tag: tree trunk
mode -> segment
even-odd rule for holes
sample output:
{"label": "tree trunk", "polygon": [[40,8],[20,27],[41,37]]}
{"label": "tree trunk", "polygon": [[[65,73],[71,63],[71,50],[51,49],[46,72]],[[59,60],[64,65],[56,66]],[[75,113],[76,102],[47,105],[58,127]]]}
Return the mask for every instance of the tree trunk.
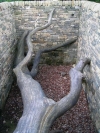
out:
{"label": "tree trunk", "polygon": [[[42,89],[40,84],[35,80],[31,77],[33,76],[34,77],[37,72],[34,75],[35,68],[37,69],[38,66],[41,53],[46,52],[48,52],[55,49],[59,47],[59,46],[53,47],[55,48],[41,50],[38,52],[35,58],[34,64],[31,72],[30,73],[27,67],[28,62],[31,60],[33,52],[33,48],[32,46],[31,39],[32,35],[36,33],[38,31],[48,27],[51,23],[51,20],[54,10],[52,10],[47,24],[43,26],[29,32],[30,33],[26,32],[24,33],[22,37],[21,47],[18,48],[18,57],[16,63],[17,66],[13,70],[17,78],[17,82],[22,95],[23,105],[24,106],[23,113],[14,132],[15,133],[49,133],[49,130],[54,121],[57,118],[62,115],[76,104],[79,97],[80,92],[82,88],[82,80],[83,76],[82,71],[86,64],[90,62],[90,60],[88,59],[81,60],[76,66],[76,67],[71,69],[69,75],[70,73],[71,82],[71,86],[69,94],[60,100],[61,101],[55,102],[54,100],[47,98]],[[28,52],[25,58],[24,56],[24,52],[21,53],[21,49],[25,49],[23,47],[24,43],[23,42],[24,38],[27,35],[27,38]],[[68,44],[73,42],[77,39],[75,38],[68,40],[69,41],[65,44]],[[60,45],[60,47],[66,45],[64,44],[62,45]]]}

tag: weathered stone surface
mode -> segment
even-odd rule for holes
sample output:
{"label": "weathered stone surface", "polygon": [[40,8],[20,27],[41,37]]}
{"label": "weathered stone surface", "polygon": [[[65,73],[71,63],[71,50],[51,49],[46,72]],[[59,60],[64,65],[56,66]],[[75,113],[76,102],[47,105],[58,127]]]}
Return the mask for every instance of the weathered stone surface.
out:
{"label": "weathered stone surface", "polygon": [[0,108],[1,110],[3,106],[9,92],[11,86],[12,80],[12,67],[14,58],[15,48],[15,44],[16,34],[15,27],[14,12],[13,8],[11,4],[12,3],[0,3],[0,9],[2,9],[2,11],[0,11]]}
{"label": "weathered stone surface", "polygon": [[[54,8],[56,9],[54,15],[52,19],[52,25],[46,29],[41,32],[41,31],[34,35],[32,41],[33,41],[34,49],[35,54],[37,50],[41,48],[50,47],[51,47],[58,44],[58,45],[64,43],[67,39],[72,37],[74,36],[78,36],[79,20],[79,10],[78,10],[74,8],[56,5],[51,7],[52,6],[43,6],[37,7],[39,6],[32,7],[29,5],[28,9],[27,6],[23,8],[23,6],[19,5],[22,7],[16,6],[15,11],[15,22],[16,26],[17,36],[18,38],[22,34],[23,30],[30,29],[40,26],[46,23],[47,19],[47,17],[51,9]],[[60,56],[62,52],[63,56],[63,58],[62,56],[59,62],[57,57],[54,59],[47,55],[48,58],[44,57],[46,58],[43,60],[41,60],[41,63],[53,62],[58,64],[61,62],[65,64],[70,63],[75,63],[77,50],[77,43],[76,43],[72,45],[70,50],[70,47],[65,48],[60,51],[56,51],[59,52],[59,56]],[[16,13],[17,11],[17,15]],[[19,15],[18,13],[19,11]],[[67,53],[67,57],[66,55]]]}
{"label": "weathered stone surface", "polygon": [[[86,83],[84,84],[84,88],[86,92],[87,98],[89,105],[90,110],[91,112],[91,116],[95,124],[98,131],[99,133],[100,129],[100,50],[99,52],[100,44],[100,38],[99,31],[100,27],[99,20],[100,22],[99,15],[100,17],[99,11],[100,13],[100,8],[99,8],[95,8],[99,6],[100,7],[100,4],[89,2],[83,2],[80,11],[80,25],[79,34],[78,51],[78,59],[85,57],[87,57],[91,59],[91,62],[90,67],[87,67],[84,72],[85,73],[87,78],[86,79]],[[97,11],[93,10],[96,9],[96,10]]]}

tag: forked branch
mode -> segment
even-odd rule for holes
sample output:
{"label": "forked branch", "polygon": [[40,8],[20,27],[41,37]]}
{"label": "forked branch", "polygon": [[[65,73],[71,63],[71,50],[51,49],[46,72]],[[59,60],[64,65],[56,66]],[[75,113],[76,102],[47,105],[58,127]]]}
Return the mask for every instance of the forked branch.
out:
{"label": "forked branch", "polygon": [[[31,60],[33,52],[33,46],[31,41],[32,35],[33,35],[38,31],[40,31],[50,26],[52,19],[53,14],[55,9],[53,9],[49,15],[48,21],[49,22],[41,27],[38,27],[31,31],[29,33],[26,40],[27,42],[28,48],[28,52],[26,56],[17,66],[14,70],[15,73],[15,71],[18,72],[16,70],[20,69],[20,72],[24,66],[24,68],[27,67],[28,62]],[[23,35],[25,38],[26,33]],[[23,43],[23,42],[22,41],[22,43]],[[23,46],[23,45],[22,44],[22,46]]]}
{"label": "forked branch", "polygon": [[[15,73],[17,77],[17,82],[21,92],[23,103],[23,113],[14,132],[15,133],[48,133],[51,126],[55,119],[62,115],[68,110],[74,106],[77,102],[80,93],[82,88],[82,80],[83,76],[82,72],[86,64],[87,64],[91,61],[88,59],[84,59],[79,61],[79,62],[74,69],[73,67],[70,71],[71,85],[71,86],[69,94],[60,100],[61,101],[55,102],[54,100],[47,98],[42,89],[40,84],[35,80],[34,80],[30,74],[26,73],[27,67],[28,62],[31,60],[33,52],[33,46],[31,41],[32,35],[36,33],[36,32],[48,27],[51,23],[52,16],[54,11],[54,8],[49,15],[48,23],[45,25],[29,32],[28,36],[26,31],[22,37],[22,44],[21,49],[19,47],[19,56],[17,62],[18,63],[19,63],[14,70]],[[48,51],[54,50],[62,46],[66,45],[75,41],[77,39],[75,38],[72,39],[68,41],[64,44],[58,46],[52,47],[54,48],[40,50],[35,58],[35,63],[33,69],[33,73],[38,66],[41,53],[46,52],[50,52]],[[27,38],[28,52],[25,58],[24,57],[24,52],[20,50],[23,49],[24,39],[23,39],[27,34]],[[22,62],[21,60],[22,58]]]}
{"label": "forked branch", "polygon": [[[59,117],[64,114],[64,113],[72,108],[77,102],[79,98],[80,93],[82,89],[82,80],[84,76],[81,72],[81,70],[83,70],[85,66],[86,65],[90,63],[90,59],[86,58],[85,59],[81,59],[77,65],[76,66],[76,67],[71,69],[69,73],[70,75],[71,81],[71,85],[69,94],[61,99],[60,101],[56,102],[55,103],[45,114],[46,116],[45,120],[41,127],[41,131],[44,131],[40,133],[46,133],[46,131],[48,131],[51,126],[55,119]],[[48,125],[48,130],[47,129],[47,123]],[[77,69],[80,68],[80,70]]]}

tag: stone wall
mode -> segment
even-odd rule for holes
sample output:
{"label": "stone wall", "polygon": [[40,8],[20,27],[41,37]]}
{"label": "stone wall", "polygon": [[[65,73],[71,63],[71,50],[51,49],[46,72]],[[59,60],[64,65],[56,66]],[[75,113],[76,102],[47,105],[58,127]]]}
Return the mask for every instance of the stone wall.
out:
{"label": "stone wall", "polygon": [[99,133],[100,133],[100,4],[99,4],[92,2],[88,2],[84,1],[86,2],[82,2],[82,4],[80,12],[80,24],[79,35],[78,52],[78,60],[81,58],[87,57],[91,59],[91,63],[85,69],[84,73],[86,76],[86,83],[83,84],[87,97],[88,102],[91,113],[92,118],[94,122]]}
{"label": "stone wall", "polygon": [[[39,49],[50,47],[64,43],[68,39],[75,36],[78,36],[79,20],[79,9],[74,7],[72,7],[72,3],[68,2],[63,3],[58,1],[45,1],[41,3],[32,1],[34,2],[23,2],[15,3],[14,9],[15,13],[15,21],[17,33],[17,37],[19,38],[22,35],[23,31],[28,29],[31,30],[35,28],[35,27],[39,27],[47,23],[48,18],[49,14],[54,7],[55,9],[55,11],[52,20],[52,24],[48,28],[36,33],[36,35],[34,35],[32,41],[33,41],[34,53]],[[43,54],[42,58],[41,63],[55,64],[59,65],[57,64],[65,63],[63,64],[71,63],[75,63],[77,54],[77,42],[70,47],[62,48],[61,48],[53,52],[51,52],[48,54]]]}
{"label": "stone wall", "polygon": [[0,3],[0,109],[2,108],[7,96],[9,92],[10,87],[12,82],[12,64],[14,55],[15,43],[15,29],[14,14],[12,6],[10,3]]}

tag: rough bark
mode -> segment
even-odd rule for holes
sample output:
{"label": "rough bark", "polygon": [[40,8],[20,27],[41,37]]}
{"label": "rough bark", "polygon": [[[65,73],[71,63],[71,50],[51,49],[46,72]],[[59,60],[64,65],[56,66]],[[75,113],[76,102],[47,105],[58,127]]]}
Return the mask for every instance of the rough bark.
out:
{"label": "rough bark", "polygon": [[[25,49],[24,51],[25,43],[25,39],[27,36],[29,32],[27,29],[22,35],[18,43],[16,51],[17,51],[16,59],[15,62],[15,66],[16,66],[23,60],[25,56],[24,55]],[[22,68],[24,69],[24,72],[28,73],[26,74],[30,74],[30,73],[27,67]]]}
{"label": "rough bark", "polygon": [[82,85],[82,81],[83,75],[78,69],[80,66],[81,64],[81,69],[83,69],[83,64],[89,63],[89,59],[84,59],[86,60],[81,60],[77,65],[77,67],[71,69],[70,72],[71,82],[71,86],[69,94],[60,100],[61,101],[56,102],[51,99],[47,98],[44,93],[39,83],[33,79],[32,78],[31,76],[23,73],[19,78],[17,77],[19,88],[20,88],[23,100],[24,106],[23,114],[19,121],[19,122],[15,131],[13,132],[16,133],[37,133],[48,133],[49,131],[49,129],[53,123],[55,119],[62,115],[76,104],[79,97],[80,92],[82,88],[81,85]]}
{"label": "rough bark", "polygon": [[[69,75],[70,73],[71,82],[71,86],[69,94],[60,100],[61,101],[55,102],[54,100],[47,98],[42,89],[40,84],[35,80],[32,77],[30,73],[27,73],[27,65],[30,60],[31,60],[33,52],[33,48],[32,46],[31,39],[32,35],[36,33],[38,31],[43,29],[47,27],[51,24],[51,20],[54,10],[52,10],[47,24],[34,30],[30,31],[27,37],[28,52],[25,58],[23,56],[24,53],[21,54],[21,51],[18,53],[22,56],[19,56],[17,64],[18,62],[19,64],[13,70],[17,78],[17,82],[20,90],[21,92],[23,103],[23,113],[14,132],[15,133],[48,133],[50,128],[53,123],[55,119],[64,114],[64,113],[75,105],[79,97],[80,92],[82,88],[82,80],[83,76],[82,71],[86,64],[90,62],[90,60],[88,59],[81,60],[76,66],[76,67],[71,69]],[[57,47],[40,51],[39,54],[36,58],[39,60],[40,56],[42,52],[47,52],[52,50],[56,48],[58,48],[58,45]],[[71,43],[76,40],[74,39],[73,39],[68,42]],[[24,35],[26,36],[26,32]],[[37,60],[38,63],[37,64],[40,62],[38,61]]]}

